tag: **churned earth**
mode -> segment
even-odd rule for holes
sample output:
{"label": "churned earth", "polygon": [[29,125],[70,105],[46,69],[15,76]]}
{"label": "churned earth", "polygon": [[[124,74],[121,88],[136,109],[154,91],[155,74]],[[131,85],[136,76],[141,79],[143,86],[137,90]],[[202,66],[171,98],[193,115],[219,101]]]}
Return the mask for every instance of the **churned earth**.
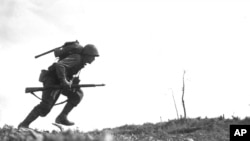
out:
{"label": "churned earth", "polygon": [[250,125],[250,118],[240,119],[236,117],[232,117],[231,119],[226,119],[222,116],[221,116],[217,118],[200,118],[184,119],[172,120],[165,122],[160,122],[155,124],[151,123],[145,123],[142,125],[125,125],[120,127],[103,129],[104,130],[97,130],[88,132],[84,132],[77,130],[71,130],[63,131],[62,129],[57,131],[39,131],[39,129],[31,130],[27,129],[23,129],[19,130],[10,125],[6,125],[0,128],[0,140],[3,141],[229,141],[229,126],[235,124],[239,124]]}

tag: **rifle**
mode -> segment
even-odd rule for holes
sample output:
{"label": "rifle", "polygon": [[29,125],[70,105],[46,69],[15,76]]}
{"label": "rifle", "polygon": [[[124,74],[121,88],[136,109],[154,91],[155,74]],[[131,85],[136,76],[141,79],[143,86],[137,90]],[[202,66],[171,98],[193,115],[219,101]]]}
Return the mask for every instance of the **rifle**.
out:
{"label": "rifle", "polygon": [[53,52],[57,49],[59,49],[63,47],[61,46],[62,47],[57,47],[48,51],[41,54],[35,56],[35,58],[38,58],[49,53]]}
{"label": "rifle", "polygon": [[[29,87],[25,88],[25,93],[32,93],[34,92],[47,90],[52,89],[63,89],[64,87],[60,85],[51,85],[53,86],[41,87]],[[74,84],[70,86],[72,87],[70,88],[74,88],[87,87],[94,87],[101,86],[105,86],[105,84]]]}
{"label": "rifle", "polygon": [[[56,50],[63,48],[67,46],[75,43],[79,44],[78,40],[70,42],[65,42],[63,46],[57,47],[48,51],[35,56],[35,58],[38,58],[42,56],[55,51]],[[58,57],[57,55],[56,57]]]}

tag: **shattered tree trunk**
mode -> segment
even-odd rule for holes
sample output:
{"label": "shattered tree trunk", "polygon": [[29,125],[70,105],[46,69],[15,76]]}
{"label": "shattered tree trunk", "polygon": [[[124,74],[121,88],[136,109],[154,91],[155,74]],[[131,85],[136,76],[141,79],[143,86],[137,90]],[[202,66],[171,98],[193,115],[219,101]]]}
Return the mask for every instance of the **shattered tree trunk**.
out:
{"label": "shattered tree trunk", "polygon": [[174,96],[173,91],[171,88],[173,100],[174,102],[175,108],[177,115],[177,119],[179,119],[178,109],[177,108]]}
{"label": "shattered tree trunk", "polygon": [[185,74],[185,70],[184,69],[183,78],[183,82],[182,95],[182,101],[184,112],[184,119],[186,119],[186,111],[184,99],[185,89],[185,76],[184,78]]}

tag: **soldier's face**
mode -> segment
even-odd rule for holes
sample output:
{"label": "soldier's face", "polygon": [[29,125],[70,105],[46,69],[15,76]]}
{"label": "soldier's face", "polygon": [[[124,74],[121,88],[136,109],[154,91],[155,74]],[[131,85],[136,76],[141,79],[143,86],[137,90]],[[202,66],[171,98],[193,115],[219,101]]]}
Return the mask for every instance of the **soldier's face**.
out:
{"label": "soldier's face", "polygon": [[90,64],[95,60],[95,56],[86,56],[85,60],[87,64]]}

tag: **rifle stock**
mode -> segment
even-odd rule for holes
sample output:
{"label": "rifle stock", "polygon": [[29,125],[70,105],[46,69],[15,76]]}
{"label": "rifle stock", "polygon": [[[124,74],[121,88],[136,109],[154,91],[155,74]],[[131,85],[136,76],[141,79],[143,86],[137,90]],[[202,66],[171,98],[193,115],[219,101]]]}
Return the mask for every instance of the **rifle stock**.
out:
{"label": "rifle stock", "polygon": [[[47,90],[52,89],[63,89],[64,87],[60,85],[51,85],[53,86],[41,87],[29,87],[25,88],[25,93],[30,93],[34,92]],[[75,88],[86,87],[94,87],[101,86],[105,86],[105,84],[78,84],[80,85],[75,84],[71,86],[71,88]]]}

